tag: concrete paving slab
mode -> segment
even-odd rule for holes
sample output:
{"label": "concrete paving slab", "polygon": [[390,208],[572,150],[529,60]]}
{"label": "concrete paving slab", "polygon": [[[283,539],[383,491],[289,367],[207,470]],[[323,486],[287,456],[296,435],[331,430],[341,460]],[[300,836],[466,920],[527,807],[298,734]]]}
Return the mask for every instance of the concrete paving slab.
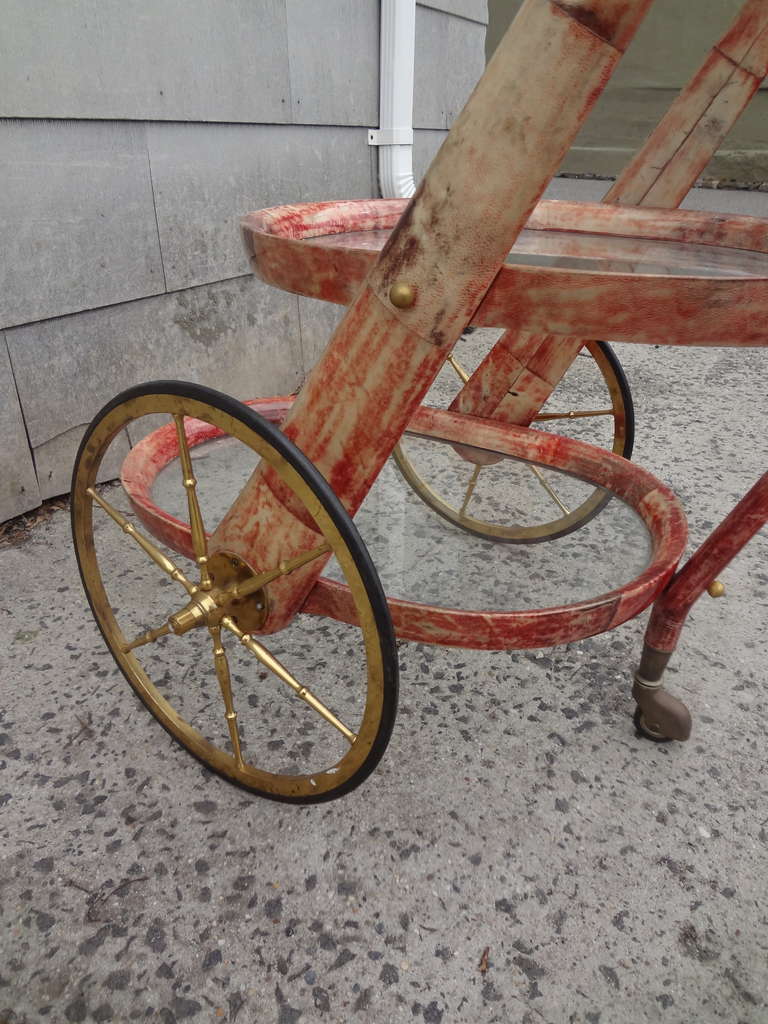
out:
{"label": "concrete paving slab", "polygon": [[[768,536],[760,534],[723,575],[730,596],[697,604],[669,672],[669,686],[692,706],[696,730],[688,744],[653,745],[636,737],[631,724],[630,674],[639,652],[644,621],[558,649],[490,654],[401,644],[402,701],[395,733],[382,765],[363,787],[342,801],[303,810],[254,799],[210,774],[171,741],[136,700],[115,668],[84,606],[69,545],[66,513],[55,513],[17,546],[0,548],[3,589],[0,610],[0,1020],[25,1021],[393,1021],[581,1024],[763,1022],[768,1018],[764,880],[768,866],[765,685]],[[765,468],[765,352],[674,350],[621,346],[638,406],[637,460],[675,487],[689,513],[694,544]],[[118,572],[127,551],[117,529],[107,556]],[[576,573],[577,562],[562,558],[564,580]],[[332,660],[319,673],[339,670]]]}

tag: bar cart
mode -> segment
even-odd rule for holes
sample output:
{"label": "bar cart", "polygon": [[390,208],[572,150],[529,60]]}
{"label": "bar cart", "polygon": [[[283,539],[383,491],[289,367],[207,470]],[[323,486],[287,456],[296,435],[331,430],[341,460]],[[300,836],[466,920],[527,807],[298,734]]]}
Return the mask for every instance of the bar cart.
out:
{"label": "bar cart", "polygon": [[[349,307],[300,394],[240,402],[196,384],[157,381],[122,392],[99,413],[84,436],[73,477],[72,520],[80,573],[97,622],[117,663],[150,711],[188,750],[223,776],[267,798],[313,803],[348,793],[368,776],[383,755],[394,724],[398,686],[396,637],[456,647],[503,650],[562,644],[611,629],[654,605],[634,690],[637,725],[653,739],[685,739],[691,730],[688,710],[662,687],[662,674],[691,604],[768,518],[767,473],[680,572],[676,571],[686,543],[685,516],[671,489],[625,458],[631,400],[614,363],[595,342],[587,349],[610,395],[609,420],[614,451],[547,430],[546,400],[591,337],[643,344],[768,346],[768,231],[759,219],[625,205],[538,202],[540,195],[640,21],[651,0],[527,0],[412,200],[367,200],[284,206],[247,215],[242,228],[254,271],[273,286]],[[557,566],[563,542],[585,552],[568,602],[544,603],[547,580],[525,575],[523,552],[548,547]],[[394,593],[384,587],[356,524],[383,485],[379,534],[397,564]],[[470,373],[457,361],[452,349],[468,324],[504,332]],[[136,565],[111,564],[99,531],[121,527]],[[131,447],[120,471],[122,491],[101,484],[126,438]],[[277,650],[291,630],[306,671],[300,675]],[[526,514],[535,491],[557,506],[556,518]],[[319,616],[345,628],[308,639],[305,624]],[[447,365],[459,386],[446,399],[438,385]],[[401,474],[385,481],[391,455]],[[466,544],[480,554],[469,569]],[[517,599],[527,586],[532,604]]]}

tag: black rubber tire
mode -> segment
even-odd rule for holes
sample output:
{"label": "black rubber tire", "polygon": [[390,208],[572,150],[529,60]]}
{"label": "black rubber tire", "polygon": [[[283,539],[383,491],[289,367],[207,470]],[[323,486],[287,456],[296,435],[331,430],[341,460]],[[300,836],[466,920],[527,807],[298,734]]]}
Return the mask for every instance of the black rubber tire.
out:
{"label": "black rubber tire", "polygon": [[[204,759],[185,748],[211,771],[243,789],[280,802],[306,804],[326,802],[351,792],[369,776],[382,758],[392,734],[397,710],[399,682],[399,668],[394,629],[384,591],[370,555],[347,511],[317,468],[278,428],[245,404],[229,396],[199,384],[176,381],[153,381],[127,389],[108,402],[94,418],[86,431],[78,451],[73,472],[71,514],[74,537],[79,464],[93,434],[102,419],[119,405],[136,398],[154,394],[187,397],[203,402],[238,420],[261,437],[283,457],[314,492],[348,548],[360,573],[373,613],[379,640],[383,670],[383,698],[381,719],[374,742],[366,759],[352,776],[336,788],[319,795],[297,797],[274,794],[241,783],[218,771]],[[78,567],[89,604],[109,649],[113,653],[95,610],[82,568],[79,548],[75,545]],[[150,709],[118,661],[118,665],[139,698]],[[181,746],[185,746],[174,733],[161,722],[164,728]]]}

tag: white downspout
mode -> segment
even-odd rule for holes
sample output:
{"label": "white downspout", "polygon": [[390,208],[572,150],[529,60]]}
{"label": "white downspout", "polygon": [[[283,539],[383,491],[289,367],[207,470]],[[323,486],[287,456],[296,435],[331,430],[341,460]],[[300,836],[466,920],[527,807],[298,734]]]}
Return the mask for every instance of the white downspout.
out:
{"label": "white downspout", "polygon": [[415,192],[412,158],[413,134],[412,120],[414,80],[416,0],[381,0],[380,33],[380,128],[369,130],[369,145],[379,146],[379,178],[381,193],[384,198],[410,198]]}

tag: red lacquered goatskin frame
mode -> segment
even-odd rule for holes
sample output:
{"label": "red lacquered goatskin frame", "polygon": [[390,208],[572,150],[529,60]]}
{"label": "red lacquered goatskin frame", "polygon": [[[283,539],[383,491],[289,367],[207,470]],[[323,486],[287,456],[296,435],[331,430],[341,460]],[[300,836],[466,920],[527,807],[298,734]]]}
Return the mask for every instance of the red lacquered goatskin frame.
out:
{"label": "red lacquered goatskin frame", "polygon": [[[520,336],[501,361],[503,367],[540,350],[553,385],[586,336],[645,343],[746,346],[767,344],[768,276],[709,278],[504,265],[505,256],[521,228],[567,232],[573,255],[578,254],[580,232],[766,252],[765,223],[747,218],[563,203],[536,203],[649,6],[650,0],[572,0],[568,4],[527,1],[413,199],[291,206],[249,215],[243,228],[254,268],[263,279],[284,289],[351,306],[287,417],[284,430],[315,463],[353,515],[404,429],[457,442],[468,441],[466,412],[491,414],[478,399],[483,389],[472,382],[452,412],[419,409],[422,398],[466,323],[507,328]],[[610,628],[644,608],[669,580],[684,544],[685,528],[677,503],[653,478],[613,457],[567,441],[474,418],[472,443],[582,474],[622,494],[646,519],[655,545],[652,566],[632,584],[592,602],[526,613],[464,612],[391,601],[400,635],[460,646],[519,647],[557,643]],[[606,200],[673,207],[757,87],[768,57],[765,4],[748,0],[739,17]],[[264,469],[253,476],[210,542],[270,566],[294,553],[299,539],[293,503]],[[308,567],[277,583],[269,629],[280,629],[298,608],[349,618],[344,588],[316,577],[318,570]],[[140,456],[128,456],[124,478],[145,524],[179,550],[189,551],[188,530],[147,503],[153,470],[170,452],[170,436],[162,435]],[[392,231],[382,253],[333,246],[333,234],[380,229]],[[410,285],[417,299],[410,309],[394,308],[390,288],[399,281]],[[531,416],[527,408],[514,414],[520,423]]]}
{"label": "red lacquered goatskin frame", "polygon": [[671,581],[654,606],[645,636],[645,643],[655,650],[666,653],[674,651],[687,616],[694,603],[713,580],[768,521],[768,472],[761,477],[704,542]]}
{"label": "red lacquered goatskin frame", "polygon": [[[479,447],[558,468],[590,480],[613,491],[638,512],[649,530],[653,550],[647,569],[630,583],[609,593],[571,605],[526,611],[471,611],[426,605],[390,597],[388,601],[398,636],[441,645],[483,649],[531,648],[564,643],[608,630],[641,612],[661,591],[673,573],[687,540],[684,516],[675,496],[643,469],[601,449],[557,435],[504,425],[422,406],[409,425],[409,432],[448,441],[464,440]],[[151,499],[152,484],[163,467],[178,456],[178,440],[173,423],[155,431],[136,445],[123,463],[122,482],[136,514],[152,534],[180,553],[192,557],[190,526],[157,507]],[[356,623],[354,605],[347,586],[321,576],[309,594],[301,611]],[[281,422],[291,403],[290,396],[248,403],[258,412],[274,422]],[[221,435],[215,427],[198,420],[186,420],[186,431],[190,447]]]}
{"label": "red lacquered goatskin frame", "polygon": [[[673,276],[665,274],[576,270],[559,267],[503,264],[470,321],[476,326],[501,327],[560,336],[609,337],[615,341],[686,346],[754,347],[768,345],[768,258],[765,277]],[[283,206],[247,214],[241,225],[254,272],[265,282],[289,291],[343,305],[350,305],[377,260],[379,252],[366,248],[334,247],[334,234],[390,230],[397,224],[407,202],[399,199],[346,201]],[[540,201],[525,226],[530,230],[558,231],[568,236],[570,254],[579,257],[579,234],[705,246],[768,254],[768,231],[762,219],[737,215],[716,215],[694,211],[644,209],[560,201]]]}

